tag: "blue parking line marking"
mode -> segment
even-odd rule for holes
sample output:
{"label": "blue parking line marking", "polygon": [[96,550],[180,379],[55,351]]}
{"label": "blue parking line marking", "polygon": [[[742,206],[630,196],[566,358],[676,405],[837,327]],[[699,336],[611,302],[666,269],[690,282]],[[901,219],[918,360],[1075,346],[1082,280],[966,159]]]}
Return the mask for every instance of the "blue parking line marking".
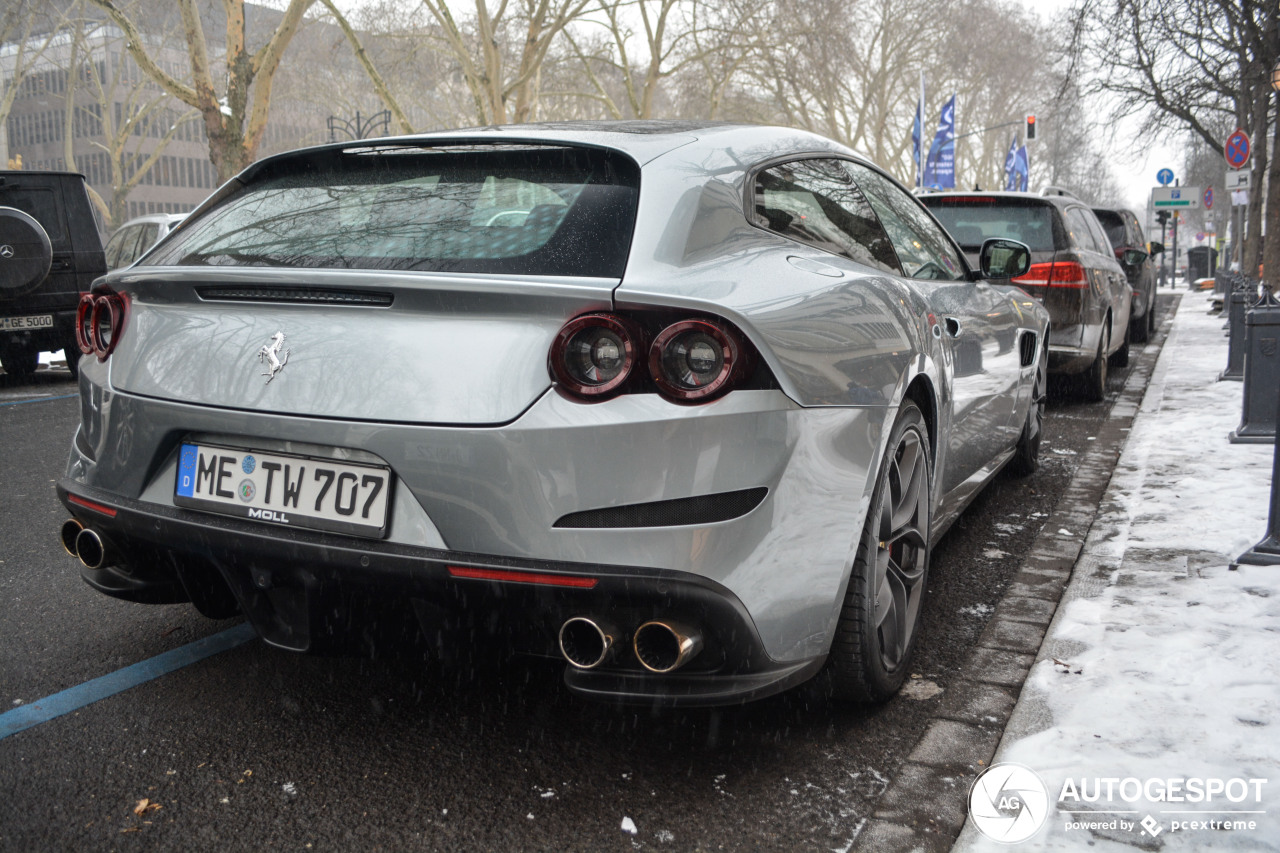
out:
{"label": "blue parking line marking", "polygon": [[48,401],[66,399],[79,396],[79,393],[48,397],[36,398],[0,403],[0,407],[20,405],[31,403],[44,402]]}
{"label": "blue parking line marking", "polygon": [[0,740],[12,735],[76,710],[247,642],[257,635],[247,622],[116,671],[0,714]]}

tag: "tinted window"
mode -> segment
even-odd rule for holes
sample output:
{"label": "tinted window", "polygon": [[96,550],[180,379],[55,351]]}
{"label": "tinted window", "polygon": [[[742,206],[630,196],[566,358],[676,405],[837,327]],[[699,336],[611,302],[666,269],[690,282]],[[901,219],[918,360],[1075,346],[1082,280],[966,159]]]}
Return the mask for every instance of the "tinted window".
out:
{"label": "tinted window", "polygon": [[1103,228],[1106,236],[1113,247],[1121,247],[1129,245],[1124,218],[1120,213],[1114,211],[1096,210],[1094,212]]}
{"label": "tinted window", "polygon": [[1078,207],[1067,208],[1064,214],[1064,221],[1072,244],[1079,248],[1100,253],[1106,253],[1110,251],[1099,246],[1085,210]]}
{"label": "tinted window", "polygon": [[0,186],[0,205],[15,208],[33,217],[44,229],[55,248],[66,239],[58,198],[54,190],[46,187]]}
{"label": "tinted window", "polygon": [[921,198],[955,240],[967,251],[977,252],[985,240],[994,238],[1011,239],[1024,243],[1034,252],[1052,252],[1055,248],[1053,229],[1053,210],[1049,204],[1033,200],[1017,200],[979,196],[962,196],[949,198],[945,195],[934,195]]}
{"label": "tinted window", "polygon": [[888,233],[906,274],[914,278],[946,280],[953,280],[965,277],[967,268],[963,258],[956,250],[946,235],[915,198],[878,172],[856,164],[849,164]]}
{"label": "tinted window", "polygon": [[816,158],[794,161],[761,171],[756,178],[754,194],[754,215],[757,224],[788,237],[872,267],[896,273],[901,272],[888,237],[842,161]]}
{"label": "tinted window", "polygon": [[285,160],[200,219],[147,261],[147,265],[249,265],[621,277],[634,224],[639,178],[637,166],[623,156],[593,150],[549,147],[513,150],[508,148],[382,153],[349,153]]}
{"label": "tinted window", "polygon": [[1145,249],[1146,247],[1146,239],[1145,234],[1137,218],[1130,214],[1126,214],[1131,232],[1135,239],[1134,246]]}
{"label": "tinted window", "polygon": [[110,269],[114,269],[123,265],[120,259],[126,248],[136,242],[136,231],[133,226],[120,228],[110,239],[105,249],[106,266]]}

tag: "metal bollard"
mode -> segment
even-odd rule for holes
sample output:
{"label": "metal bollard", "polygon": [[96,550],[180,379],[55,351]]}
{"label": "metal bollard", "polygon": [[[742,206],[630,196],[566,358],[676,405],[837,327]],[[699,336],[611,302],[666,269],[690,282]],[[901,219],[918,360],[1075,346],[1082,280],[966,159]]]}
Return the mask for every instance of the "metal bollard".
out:
{"label": "metal bollard", "polygon": [[1241,277],[1234,280],[1227,298],[1228,332],[1229,339],[1227,368],[1219,375],[1219,380],[1243,381],[1244,376],[1245,346],[1245,325],[1244,321],[1246,308],[1253,300],[1251,296],[1256,292],[1255,286]]}
{"label": "metal bollard", "polygon": [[[1264,538],[1247,551],[1239,555],[1229,566],[1230,570],[1237,570],[1240,564],[1259,565],[1280,565],[1280,444],[1278,442],[1273,457],[1273,468],[1269,509],[1268,528]],[[1280,410],[1275,415],[1280,421]],[[1280,393],[1276,395],[1280,401]]]}
{"label": "metal bollard", "polygon": [[1277,395],[1280,390],[1280,304],[1268,288],[1262,299],[1248,309],[1245,314],[1245,354],[1242,421],[1239,427],[1228,438],[1233,443],[1273,443],[1276,437]]}

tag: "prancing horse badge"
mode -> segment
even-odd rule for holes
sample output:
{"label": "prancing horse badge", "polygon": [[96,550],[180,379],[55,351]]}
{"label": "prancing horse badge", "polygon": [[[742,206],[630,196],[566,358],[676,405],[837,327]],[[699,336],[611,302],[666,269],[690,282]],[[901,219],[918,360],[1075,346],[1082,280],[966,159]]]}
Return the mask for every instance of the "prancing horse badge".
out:
{"label": "prancing horse badge", "polygon": [[281,352],[286,336],[281,330],[272,336],[271,343],[263,345],[258,352],[258,360],[269,368],[261,374],[267,377],[265,384],[269,384],[278,372],[283,369],[288,360],[291,350],[285,350]]}

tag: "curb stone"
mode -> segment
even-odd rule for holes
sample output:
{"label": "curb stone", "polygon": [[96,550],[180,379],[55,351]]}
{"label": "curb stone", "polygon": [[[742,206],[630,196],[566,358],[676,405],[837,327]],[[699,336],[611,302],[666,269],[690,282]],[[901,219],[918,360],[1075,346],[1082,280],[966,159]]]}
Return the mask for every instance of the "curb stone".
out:
{"label": "curb stone", "polygon": [[1134,355],[1133,367],[1096,437],[1050,517],[1045,522],[955,682],[949,686],[937,712],[849,848],[870,853],[942,853],[951,849],[967,818],[966,796],[974,780],[990,763],[1099,510],[1099,506],[1144,395],[1178,306],[1167,312],[1151,342]]}

